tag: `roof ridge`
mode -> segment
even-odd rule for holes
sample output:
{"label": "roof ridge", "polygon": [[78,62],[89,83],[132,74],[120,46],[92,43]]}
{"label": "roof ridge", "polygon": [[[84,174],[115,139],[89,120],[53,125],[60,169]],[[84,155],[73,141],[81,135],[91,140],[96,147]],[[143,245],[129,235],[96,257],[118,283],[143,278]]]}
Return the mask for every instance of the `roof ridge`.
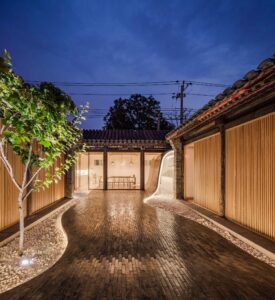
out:
{"label": "roof ridge", "polygon": [[[212,99],[196,112],[187,120],[185,122],[168,133],[166,137],[168,138],[172,136],[176,132],[181,129],[192,124],[202,115],[214,108],[221,106],[222,102],[226,103],[231,101],[230,100],[235,93],[237,98],[243,95],[247,90],[249,88],[259,81],[263,79],[264,75],[267,76],[274,71],[275,65],[275,58],[271,57],[273,58],[268,58],[264,60],[258,65],[257,70],[251,70],[246,73],[242,78],[234,82],[231,86],[226,88],[223,92],[219,94],[213,99]],[[230,99],[226,102],[225,99]]]}

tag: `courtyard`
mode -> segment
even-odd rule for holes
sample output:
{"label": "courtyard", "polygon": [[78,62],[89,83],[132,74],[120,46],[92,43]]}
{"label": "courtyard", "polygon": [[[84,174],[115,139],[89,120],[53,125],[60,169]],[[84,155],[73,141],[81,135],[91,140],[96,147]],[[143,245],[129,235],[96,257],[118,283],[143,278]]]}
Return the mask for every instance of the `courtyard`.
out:
{"label": "courtyard", "polygon": [[62,224],[68,236],[68,246],[63,256],[53,267],[37,277],[1,295],[0,299],[272,299],[275,292],[275,269],[246,253],[213,231],[197,223],[159,208],[154,208],[143,202],[145,192],[137,191],[92,191],[87,197],[82,199],[62,216]]}

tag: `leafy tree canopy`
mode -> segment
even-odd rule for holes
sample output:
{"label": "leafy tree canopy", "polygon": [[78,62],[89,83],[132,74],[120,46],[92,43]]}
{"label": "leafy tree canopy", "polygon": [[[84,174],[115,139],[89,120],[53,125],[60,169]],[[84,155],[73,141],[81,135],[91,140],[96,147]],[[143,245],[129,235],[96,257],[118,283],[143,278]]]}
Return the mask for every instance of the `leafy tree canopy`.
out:
{"label": "leafy tree canopy", "polygon": [[[23,208],[24,210],[23,202],[31,191],[47,187],[54,181],[61,179],[61,175],[68,170],[71,164],[75,161],[78,148],[82,133],[78,126],[84,118],[83,114],[86,112],[88,107],[77,108],[70,97],[58,88],[50,83],[42,83],[37,86],[26,84],[23,79],[14,73],[11,68],[10,58],[9,54],[6,50],[4,55],[0,61],[0,115],[1,119],[0,130],[0,158],[10,177],[18,191],[18,201],[20,220],[20,254],[23,250],[24,216]],[[22,182],[19,182],[15,176],[14,166],[9,162],[9,158],[6,153],[7,146],[19,156],[24,167]],[[58,158],[64,158],[64,162],[62,163],[51,172],[50,169]],[[44,169],[46,171],[44,179],[38,179],[39,172]],[[27,178],[28,171],[32,172],[30,178]]]}
{"label": "leafy tree canopy", "polygon": [[105,124],[104,129],[157,129],[158,121],[160,121],[160,130],[170,130],[174,128],[174,125],[167,120],[163,115],[160,110],[160,103],[155,99],[152,96],[146,97],[139,94],[132,94],[128,99],[124,99],[120,98],[114,101],[114,105],[110,108],[108,113],[104,118]]}
{"label": "leafy tree canopy", "polygon": [[54,109],[57,104],[59,107],[59,109],[63,107],[69,113],[76,113],[77,111],[77,107],[73,101],[70,96],[65,93],[59,88],[48,82],[41,82],[38,87],[40,92],[43,93],[44,91],[49,94],[48,95],[49,102],[48,105]]}

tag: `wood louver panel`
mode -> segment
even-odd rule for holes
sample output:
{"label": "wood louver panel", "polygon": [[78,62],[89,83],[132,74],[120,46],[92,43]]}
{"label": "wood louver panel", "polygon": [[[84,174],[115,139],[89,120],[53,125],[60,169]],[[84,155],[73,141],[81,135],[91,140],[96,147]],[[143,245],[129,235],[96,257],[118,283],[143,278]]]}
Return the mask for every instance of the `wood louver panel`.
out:
{"label": "wood louver panel", "polygon": [[220,184],[220,134],[216,134],[209,137],[194,142],[194,201],[201,206],[213,211],[219,213]]}
{"label": "wood louver panel", "polygon": [[184,174],[183,178],[184,190],[184,199],[188,200],[189,199],[194,199],[194,144],[192,143],[184,146]]}
{"label": "wood louver panel", "polygon": [[[19,219],[18,204],[17,199],[18,195],[18,191],[11,179],[9,175],[4,167],[3,163],[0,160],[0,230],[1,230],[13,224],[17,223]],[[21,182],[23,175],[23,166],[18,156],[15,155],[11,150],[7,150],[7,155],[10,162],[15,171],[15,176],[18,181]],[[24,210],[26,216],[26,203],[24,203]]]}
{"label": "wood louver panel", "polygon": [[[18,222],[19,218],[18,205],[17,203],[18,191],[11,179],[4,166],[0,160],[0,230],[1,230],[9,226]],[[15,175],[16,179],[20,182],[23,176],[23,166],[18,156],[16,156],[8,147],[5,149],[8,159],[15,171]],[[25,213],[26,216],[26,203],[24,203]],[[0,129],[1,127],[1,120],[0,118]]]}
{"label": "wood louver panel", "polygon": [[[18,206],[17,202],[18,192],[15,186],[11,180],[2,162],[0,160],[0,231],[18,222],[19,220]],[[32,212],[39,210],[64,197],[64,177],[58,183],[50,185],[50,188],[40,192],[36,192],[32,194]],[[23,165],[21,162],[19,157],[15,155],[11,149],[7,146],[6,151],[9,161],[14,169],[16,178],[20,182],[22,181],[23,173]],[[24,211],[26,217],[27,209],[26,200],[24,203]],[[58,159],[54,165],[60,165],[60,159]],[[1,118],[0,120],[0,129],[1,127]]]}
{"label": "wood louver panel", "polygon": [[227,130],[226,133],[226,217],[243,225],[257,232],[275,239],[275,113],[269,115],[244,124]]}
{"label": "wood louver panel", "polygon": [[[32,213],[37,211],[63,198],[65,193],[64,188],[64,176],[61,177],[63,178],[56,183],[52,183],[49,187],[44,189],[44,190],[40,189],[39,191],[35,192],[32,193],[32,202],[31,211]],[[51,167],[49,171],[53,173],[54,168],[58,167],[63,160],[64,159],[57,158],[53,166]],[[39,179],[43,179],[45,175],[48,170],[42,170],[39,175],[38,177]],[[39,149],[36,150],[39,151]]]}

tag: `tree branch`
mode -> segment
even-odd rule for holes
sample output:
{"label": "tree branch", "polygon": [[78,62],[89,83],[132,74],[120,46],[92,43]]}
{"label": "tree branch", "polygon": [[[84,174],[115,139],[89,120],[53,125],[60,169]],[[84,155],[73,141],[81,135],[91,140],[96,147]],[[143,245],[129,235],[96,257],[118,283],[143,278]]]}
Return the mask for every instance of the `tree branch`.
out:
{"label": "tree branch", "polygon": [[5,167],[11,178],[11,179],[19,191],[22,188],[15,178],[14,173],[13,175],[13,170],[4,152],[2,143],[0,143],[0,157],[3,163],[3,164]]}
{"label": "tree branch", "polygon": [[[2,126],[0,133],[2,135],[4,131],[5,130],[11,127],[11,123],[9,126],[3,125]],[[19,112],[15,112],[10,118],[12,120],[15,116],[19,114]]]}
{"label": "tree branch", "polygon": [[2,135],[4,131],[6,128],[5,124],[4,126],[3,124],[1,130],[0,134]]}
{"label": "tree branch", "polygon": [[43,168],[44,167],[39,167],[36,171],[32,176],[25,186],[25,188],[27,188],[35,178],[38,174]]}
{"label": "tree branch", "polygon": [[23,198],[22,202],[24,202],[25,198],[26,200],[28,196],[32,193],[33,189],[32,187]]}
{"label": "tree branch", "polygon": [[32,141],[31,139],[30,143],[28,155],[27,161],[25,165],[25,167],[22,183],[22,190],[25,190],[26,186],[27,176],[29,165],[31,160],[32,150]]}

